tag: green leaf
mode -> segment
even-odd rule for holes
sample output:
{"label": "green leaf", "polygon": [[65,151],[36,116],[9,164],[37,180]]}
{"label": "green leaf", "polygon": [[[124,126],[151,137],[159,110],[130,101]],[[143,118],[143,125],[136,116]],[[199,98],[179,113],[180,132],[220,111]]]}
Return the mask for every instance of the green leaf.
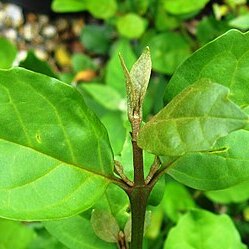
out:
{"label": "green leaf", "polygon": [[150,4],[150,0],[139,0],[132,2],[132,6],[136,12],[137,13],[140,15],[142,15],[146,14],[146,13],[148,9]]}
{"label": "green leaf", "polygon": [[125,81],[125,77],[124,77],[122,69],[120,65],[120,62],[118,54],[120,53],[122,54],[128,68],[128,69],[132,67],[132,66],[136,60],[136,57],[133,51],[129,41],[125,39],[121,39],[116,43],[114,45],[113,52],[109,61],[106,68],[106,75],[105,80],[106,84],[111,86],[114,88],[124,97],[126,96]]}
{"label": "green leaf", "polygon": [[229,216],[225,215],[216,215],[206,211],[202,210],[193,210],[187,214],[182,217],[176,227],[172,228],[165,242],[164,249],[176,249],[180,248],[189,249],[213,249],[218,247],[220,249],[226,249],[230,248],[235,249],[244,249],[248,248],[241,242],[240,236],[233,223]]}
{"label": "green leaf", "polygon": [[101,121],[105,126],[108,132],[110,141],[111,143],[114,154],[114,155],[118,155],[120,154],[123,147],[126,137],[126,129],[123,124],[124,122],[122,113],[120,112],[114,111],[116,112],[110,112],[110,111],[101,117]]}
{"label": "green leaf", "polygon": [[212,190],[223,189],[249,180],[249,132],[244,130],[240,130],[235,132],[234,132],[223,138],[219,139],[214,148],[208,152],[192,153],[187,154],[174,162],[169,168],[167,172],[170,175],[178,181],[195,189]]}
{"label": "green leaf", "polygon": [[0,235],[1,233],[0,240],[0,248],[7,249],[26,249],[27,247],[35,237],[36,235],[34,231],[26,225],[22,224],[18,222],[2,219],[0,219]]}
{"label": "green leaf", "polygon": [[195,207],[195,204],[192,198],[192,197],[186,188],[182,185],[176,182],[171,181],[166,183],[165,192],[164,197],[161,203],[162,207],[166,214],[172,221],[177,222],[182,215],[187,211]]}
{"label": "green leaf", "polygon": [[124,105],[125,99],[120,96],[119,92],[118,92],[112,87],[108,85],[101,84],[95,83],[90,83],[88,84],[82,84],[80,87],[83,89],[95,99],[95,101],[99,102],[101,105],[110,110],[123,110],[125,105],[125,103]]}
{"label": "green leaf", "polygon": [[146,237],[151,239],[153,240],[157,238],[162,234],[161,231],[162,224],[164,219],[164,214],[160,204],[158,207],[152,208],[151,218],[149,226],[147,231],[146,232]]}
{"label": "green leaf", "polygon": [[1,163],[0,180],[0,216],[13,219],[30,220],[43,220],[67,217],[81,212],[91,207],[104,192],[113,174],[113,156],[106,130],[97,118],[86,106],[80,93],[70,86],[55,79],[19,68],[0,71],[0,86],[1,90],[0,101],[0,123],[1,127],[0,134],[0,159]]}
{"label": "green leaf", "polygon": [[87,8],[90,13],[96,18],[105,19],[107,19],[115,15],[117,9],[117,5],[116,0],[85,0],[87,4]]}
{"label": "green leaf", "polygon": [[113,243],[117,243],[120,230],[119,226],[114,216],[106,210],[102,210],[94,209],[92,213],[91,219],[91,223],[94,231],[97,236],[98,237],[103,240],[107,242]]}
{"label": "green leaf", "polygon": [[218,82],[218,83],[228,87],[231,89],[231,100],[242,106],[249,104],[249,95],[247,94],[249,91],[249,59],[247,55],[249,50],[249,32],[244,34],[235,30],[231,30],[205,46],[196,52],[183,63],[174,74],[166,88],[165,95],[165,100],[168,102],[186,87],[203,78],[207,78],[214,82]]}
{"label": "green leaf", "polygon": [[50,67],[48,63],[45,61],[43,61],[36,57],[36,56],[33,51],[29,51],[25,60],[21,61],[19,65],[19,66],[35,72],[44,74],[51,77],[58,78],[58,77],[53,71]]}
{"label": "green leaf", "polygon": [[67,247],[62,244],[54,237],[52,237],[45,229],[41,231],[40,231],[36,238],[30,243],[28,247],[24,248],[27,249],[68,249],[68,247]]}
{"label": "green leaf", "polygon": [[[99,239],[94,232],[92,226],[90,222],[90,215],[82,214],[87,217],[76,216],[68,219],[58,220],[60,221],[43,222],[47,230],[61,242],[69,247],[69,249],[115,249],[116,245],[108,243],[104,241]],[[102,197],[93,207],[97,209],[105,210],[113,215],[118,222],[119,227],[124,227],[127,221],[128,217],[127,210],[129,206],[129,201],[127,196],[122,189],[117,186],[111,183],[106,190],[105,194]]]}
{"label": "green leaf", "polygon": [[191,52],[188,42],[179,34],[171,32],[166,32],[153,36],[148,42],[148,46],[150,47],[153,64],[152,65],[153,69],[157,72],[168,74],[172,74],[180,63],[189,56]]}
{"label": "green leaf", "polygon": [[93,25],[85,25],[83,29],[82,30],[80,37],[81,42],[86,49],[91,52],[98,54],[106,54],[108,51],[111,43],[112,35],[112,28],[109,26],[101,25],[97,25],[91,24]]}
{"label": "green leaf", "polygon": [[0,68],[5,69],[6,69],[11,67],[16,57],[17,53],[17,48],[8,40],[2,37],[0,37]]}
{"label": "green leaf", "polygon": [[104,195],[102,197],[98,202],[94,204],[93,208],[96,209],[101,210],[105,210],[107,211],[114,216],[120,228],[123,228],[126,223],[129,216],[128,210],[129,210],[130,203],[128,197],[124,191],[118,186],[113,184],[110,184],[106,190]]}
{"label": "green leaf", "polygon": [[249,181],[246,181],[239,184],[223,190],[209,191],[204,194],[211,200],[217,203],[227,204],[232,203],[238,203],[243,202],[249,199]]}
{"label": "green leaf", "polygon": [[239,28],[237,29],[245,30],[245,31],[249,29],[249,14],[244,14],[246,15],[241,15],[235,18],[230,21],[229,20],[229,25],[234,28]]}
{"label": "green leaf", "polygon": [[47,230],[61,242],[66,245],[70,249],[115,249],[117,245],[108,243],[99,239],[95,234],[92,228],[91,224],[89,220],[80,216],[76,216],[62,220],[47,222],[43,222]]}
{"label": "green leaf", "polygon": [[147,24],[146,20],[139,16],[139,15],[133,13],[129,13],[125,15],[118,18],[117,25],[117,29],[120,34],[125,37],[131,39],[136,39],[140,37],[144,32],[146,28]]}
{"label": "green leaf", "polygon": [[197,35],[197,40],[199,41],[200,45],[203,45],[207,43],[221,35],[228,31],[230,28],[226,20],[216,20],[215,17],[211,16],[207,16],[209,17],[205,17],[198,23],[197,28],[196,37]]}
{"label": "green leaf", "polygon": [[205,7],[205,5],[211,0],[165,0],[164,3],[164,7],[166,11],[172,14],[179,15],[186,14],[200,10]]}
{"label": "green leaf", "polygon": [[97,67],[89,56],[86,55],[81,53],[77,53],[72,56],[72,63],[73,69],[75,72],[79,72],[87,69],[91,69],[95,70]]}
{"label": "green leaf", "polygon": [[159,0],[157,6],[154,16],[155,20],[155,26],[158,31],[162,31],[171,30],[175,29],[180,26],[181,22],[180,23],[180,19],[175,16],[171,15],[168,13],[167,13],[163,7],[164,3],[164,0]]}
{"label": "green leaf", "polygon": [[86,0],[69,0],[71,1],[65,0],[53,0],[52,5],[52,10],[56,12],[77,12],[85,10],[87,6],[86,4]]}
{"label": "green leaf", "polygon": [[218,138],[225,136],[231,132],[243,128],[248,122],[248,116],[236,105],[228,99],[229,89],[219,84],[201,81],[187,88],[174,99],[161,111],[142,127],[138,135],[138,145],[142,148],[156,155],[164,155],[175,156],[182,155],[187,152],[210,150]]}
{"label": "green leaf", "polygon": [[153,188],[150,194],[148,201],[148,205],[155,206],[159,205],[161,202],[163,198],[165,191],[165,178],[163,177],[161,177],[157,182]]}

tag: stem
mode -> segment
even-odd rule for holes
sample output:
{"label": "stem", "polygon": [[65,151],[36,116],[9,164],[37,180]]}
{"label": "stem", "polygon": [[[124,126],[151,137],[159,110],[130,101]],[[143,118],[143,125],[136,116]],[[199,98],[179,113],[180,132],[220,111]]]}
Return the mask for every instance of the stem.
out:
{"label": "stem", "polygon": [[139,186],[134,188],[129,197],[131,205],[132,224],[132,228],[131,241],[130,249],[142,249],[143,245],[144,225],[146,211],[146,207],[147,201],[150,191],[146,188],[142,186]]}
{"label": "stem", "polygon": [[138,147],[136,140],[139,129],[141,123],[141,119],[137,120],[135,118],[132,123],[132,140],[133,156],[134,178],[134,185],[129,193],[128,193],[130,201],[131,207],[132,226],[131,243],[131,249],[142,249],[143,244],[144,226],[145,217],[146,211],[146,206],[149,194],[150,194],[150,190],[145,184],[144,177],[143,154],[142,149]]}
{"label": "stem", "polygon": [[141,148],[139,148],[136,141],[132,141],[133,153],[133,158],[134,176],[134,185],[137,186],[143,186],[145,185],[144,178],[143,158],[143,152]]}

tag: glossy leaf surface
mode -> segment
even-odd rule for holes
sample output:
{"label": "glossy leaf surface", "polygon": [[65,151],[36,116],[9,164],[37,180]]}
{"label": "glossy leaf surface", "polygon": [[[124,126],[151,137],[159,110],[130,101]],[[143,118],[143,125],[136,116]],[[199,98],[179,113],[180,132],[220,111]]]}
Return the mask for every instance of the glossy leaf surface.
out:
{"label": "glossy leaf surface", "polygon": [[174,156],[181,155],[187,152],[210,150],[218,138],[223,137],[233,131],[244,127],[248,122],[248,118],[246,114],[240,110],[240,108],[228,99],[229,89],[216,83],[202,82],[199,82],[187,88],[174,99],[161,111],[147,123],[141,129],[138,136],[138,145],[142,148],[156,155],[167,155]]}
{"label": "glossy leaf surface", "polygon": [[177,69],[166,88],[165,95],[165,100],[168,102],[186,87],[203,78],[207,78],[214,82],[221,84],[230,88],[231,92],[231,100],[232,100],[241,106],[247,106],[249,102],[249,61],[248,56],[249,46],[249,32],[245,33],[244,34],[236,30],[231,30],[208,44],[197,51],[190,57]]}
{"label": "glossy leaf surface", "polygon": [[189,249],[195,248],[196,249],[212,249],[217,248],[217,244],[219,249],[226,249],[230,248],[237,249],[246,249],[247,247],[241,242],[239,234],[231,220],[228,215],[221,215],[219,216],[206,211],[200,210],[193,210],[187,214],[182,217],[176,227],[173,228],[169,233],[163,249],[176,249],[180,248]]}
{"label": "glossy leaf surface", "polygon": [[40,220],[67,217],[78,213],[92,206],[95,201],[103,194],[112,174],[113,162],[113,157],[108,137],[105,129],[98,119],[86,106],[80,94],[73,88],[55,79],[22,69],[0,70],[0,86],[1,90],[0,99],[0,110],[1,114],[0,121],[1,126],[0,135],[0,156],[1,166],[0,179],[0,216],[14,219],[29,220]]}

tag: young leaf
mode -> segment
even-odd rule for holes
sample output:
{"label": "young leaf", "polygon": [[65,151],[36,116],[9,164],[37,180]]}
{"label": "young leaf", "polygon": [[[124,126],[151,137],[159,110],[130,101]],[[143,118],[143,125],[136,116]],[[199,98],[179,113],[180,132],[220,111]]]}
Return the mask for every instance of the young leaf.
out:
{"label": "young leaf", "polygon": [[195,189],[208,190],[215,190],[227,188],[240,183],[244,181],[248,181],[249,177],[249,132],[244,130],[240,130],[235,132],[234,132],[223,138],[219,139],[214,148],[210,151],[195,153],[190,153],[185,155],[177,160],[168,168],[167,173],[178,181]]}
{"label": "young leaf", "polygon": [[120,229],[114,216],[106,210],[102,210],[94,209],[92,213],[91,219],[91,223],[94,231],[97,236],[101,239],[107,242],[113,243],[117,243],[118,241],[118,236]]}
{"label": "young leaf", "polygon": [[201,81],[194,84],[186,89],[175,98],[168,105],[146,124],[141,129],[138,136],[138,145],[142,148],[157,155],[164,155],[175,156],[182,155],[187,152],[210,150],[218,138],[223,137],[235,130],[243,128],[248,122],[248,116],[237,106],[228,99],[229,89],[225,87],[215,83]]}
{"label": "young leaf", "polygon": [[0,159],[1,163],[0,180],[0,216],[13,219],[30,220],[40,220],[67,217],[78,213],[92,206],[97,199],[103,194],[110,180],[114,163],[113,156],[106,130],[97,118],[86,106],[80,94],[73,88],[55,79],[19,68],[0,71],[0,110],[1,114],[0,119]]}
{"label": "young leaf", "polygon": [[147,47],[146,49],[139,58],[133,66],[129,72],[125,64],[123,57],[120,54],[120,58],[126,80],[127,98],[128,98],[127,102],[128,106],[128,116],[131,117],[137,113],[137,114],[141,115],[142,106],[143,102],[146,92],[150,77],[151,71],[151,61],[149,48]]}
{"label": "young leaf", "polygon": [[231,92],[230,99],[241,106],[249,105],[249,94],[248,96],[249,89],[249,60],[248,56],[249,46],[249,32],[245,33],[242,33],[236,30],[231,30],[208,44],[197,51],[190,57],[177,69],[166,88],[165,95],[165,100],[168,102],[175,96],[181,92],[186,87],[203,78],[207,78],[214,82],[221,84],[230,88]]}
{"label": "young leaf", "polygon": [[95,234],[92,228],[91,224],[89,220],[78,215],[73,217],[61,220],[56,221],[44,222],[43,223],[48,231],[54,236],[62,243],[70,249],[117,249],[115,244],[108,243],[98,238]]}

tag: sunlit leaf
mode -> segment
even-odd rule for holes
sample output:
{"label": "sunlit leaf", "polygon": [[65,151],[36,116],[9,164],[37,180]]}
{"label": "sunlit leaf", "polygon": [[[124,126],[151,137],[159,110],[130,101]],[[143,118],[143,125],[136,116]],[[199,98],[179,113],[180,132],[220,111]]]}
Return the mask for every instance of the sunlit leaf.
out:
{"label": "sunlit leaf", "polygon": [[14,219],[29,220],[42,220],[59,218],[71,216],[91,207],[94,203],[104,192],[112,176],[113,162],[113,156],[106,130],[97,118],[86,106],[81,95],[73,88],[53,78],[31,72],[20,68],[0,71],[0,110],[1,114],[0,121],[1,128],[0,133],[0,159],[1,163],[0,180],[0,216]]}

